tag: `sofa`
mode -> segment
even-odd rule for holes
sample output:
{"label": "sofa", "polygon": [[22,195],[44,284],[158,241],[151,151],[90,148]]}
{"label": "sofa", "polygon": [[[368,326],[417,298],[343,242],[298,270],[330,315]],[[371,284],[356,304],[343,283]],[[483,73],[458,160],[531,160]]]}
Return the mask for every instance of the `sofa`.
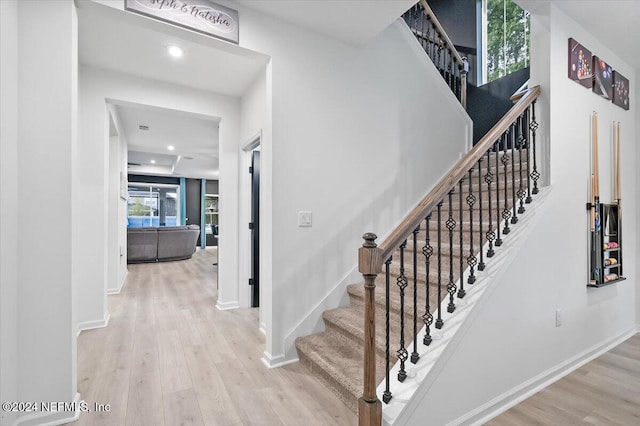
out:
{"label": "sofa", "polygon": [[196,249],[196,243],[200,233],[200,227],[196,225],[190,225],[186,226],[157,227],[135,228],[127,228],[127,263],[133,263],[167,261],[180,260],[191,258]]}

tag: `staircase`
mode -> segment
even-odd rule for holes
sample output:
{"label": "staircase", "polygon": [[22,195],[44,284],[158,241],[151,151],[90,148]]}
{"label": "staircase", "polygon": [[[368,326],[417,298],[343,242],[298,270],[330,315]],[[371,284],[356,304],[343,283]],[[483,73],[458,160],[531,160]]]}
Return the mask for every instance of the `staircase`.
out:
{"label": "staircase", "polygon": [[[300,362],[317,376],[348,406],[355,411],[363,389],[362,358],[364,347],[364,328],[365,288],[361,281],[348,286],[349,306],[326,311],[322,314],[325,325],[325,332],[297,338],[296,345]],[[463,274],[468,277],[470,273],[468,262],[471,238],[471,208],[464,198],[460,211],[459,194],[455,189],[452,193],[452,207],[450,211],[447,200],[441,208],[440,228],[433,214],[430,222],[429,241],[434,251],[433,258],[438,258],[437,239],[438,227],[441,234],[440,256],[441,296],[445,310],[450,297],[447,288],[452,273],[452,282],[457,283],[460,276],[460,267],[462,259]],[[384,379],[386,346],[385,325],[385,271],[381,270],[376,279],[375,297],[376,323],[375,347],[379,361],[376,370],[376,384]],[[401,276],[401,249],[397,248],[393,254],[390,265],[390,342],[400,342],[400,317],[401,313],[400,288],[396,284]],[[427,273],[424,267],[425,261],[422,249],[425,245],[427,232],[423,229],[416,234],[416,254],[421,264],[416,270],[416,302],[420,329],[424,325],[422,318],[426,304]],[[404,298],[404,341],[413,342],[414,295],[413,290],[413,265],[411,261],[404,269],[404,275],[409,281]],[[482,218],[485,232],[491,212],[494,230],[497,216],[503,221],[504,200],[497,207],[494,193],[489,210],[487,186],[482,186],[483,207]],[[430,313],[437,318],[438,272],[437,262],[430,261],[429,266],[429,283]],[[476,259],[480,258],[479,235],[480,212],[479,207],[475,202],[473,212],[474,229],[473,236],[475,242],[473,254]],[[499,169],[495,165],[497,153],[489,153],[490,168],[484,167],[479,171],[482,177],[489,171],[504,180],[503,166],[499,161]],[[449,218],[449,212],[459,225],[460,212],[462,212],[462,234],[457,229],[450,246],[446,222]],[[517,176],[520,171],[519,159],[522,154],[523,169],[526,173],[527,150],[515,153],[518,165],[514,171]],[[413,258],[414,249],[412,233],[403,254],[405,259]],[[472,192],[479,198],[477,169],[473,175]],[[507,190],[511,188],[512,172],[510,166],[507,175]],[[390,359],[391,366],[399,359],[394,351]],[[465,281],[463,290],[473,287]],[[512,200],[508,200],[507,207],[512,210]],[[418,336],[419,342],[423,341],[424,336]],[[468,189],[468,181],[463,188]]]}
{"label": "staircase", "polygon": [[[526,90],[516,103],[435,186],[379,246],[373,233],[364,234],[364,245],[359,250],[359,269],[365,281],[347,286],[350,305],[323,312],[325,331],[296,339],[299,360],[348,406],[359,413],[359,425],[380,425],[382,421],[382,406],[377,393],[378,383],[384,388],[380,396],[384,403],[388,403],[407,376],[408,363],[418,364],[422,349],[429,346],[437,333],[447,325],[442,312],[455,315],[456,306],[483,276],[475,273],[483,270],[508,236],[538,192],[539,172],[537,166],[535,103],[540,93],[539,86]],[[466,101],[466,59],[460,56],[424,0],[405,14],[404,19],[464,108]],[[390,378],[392,368],[398,379]]]}

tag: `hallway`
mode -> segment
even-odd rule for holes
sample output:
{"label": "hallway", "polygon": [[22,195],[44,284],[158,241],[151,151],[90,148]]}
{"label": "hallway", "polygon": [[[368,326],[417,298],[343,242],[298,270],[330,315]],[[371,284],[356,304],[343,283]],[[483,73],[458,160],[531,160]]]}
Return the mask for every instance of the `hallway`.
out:
{"label": "hallway", "polygon": [[264,337],[258,329],[258,309],[216,310],[215,267],[216,249],[198,250],[190,260],[162,263],[129,265],[129,275],[121,294],[109,296],[110,321],[108,327],[83,332],[78,339],[78,390],[93,410],[95,404],[110,404],[110,411],[82,413],[77,425],[314,425],[336,425],[355,424],[356,416],[319,382],[296,363],[282,368],[267,370],[260,360],[264,346]]}

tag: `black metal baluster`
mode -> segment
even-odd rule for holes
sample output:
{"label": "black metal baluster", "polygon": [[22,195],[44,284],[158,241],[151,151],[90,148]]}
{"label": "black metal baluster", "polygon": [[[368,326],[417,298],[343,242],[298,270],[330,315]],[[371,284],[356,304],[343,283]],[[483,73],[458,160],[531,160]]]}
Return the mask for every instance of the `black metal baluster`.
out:
{"label": "black metal baluster", "polygon": [[481,157],[478,161],[478,181],[479,189],[478,187],[479,205],[479,252],[480,260],[478,264],[478,271],[483,271],[485,268],[483,246],[483,241],[485,236],[483,232],[483,222],[484,220],[483,215],[482,184],[483,180],[482,169],[482,163],[483,159]]}
{"label": "black metal baluster", "polygon": [[530,155],[531,151],[530,124],[530,111],[528,108],[525,112],[526,116],[525,127],[526,131],[525,132],[526,143],[527,157],[527,197],[524,203],[528,204],[532,202],[531,191],[531,175],[532,175],[530,167],[531,165],[531,160]]}
{"label": "black metal baluster", "polygon": [[447,71],[446,69],[447,74],[447,78],[448,84],[451,90],[454,91],[454,87],[452,79],[452,66],[453,58],[452,51],[448,49],[448,57],[449,59],[447,65]]}
{"label": "black metal baluster", "polygon": [[432,27],[433,27],[430,16],[426,16],[427,24],[427,33],[428,45],[428,49],[427,53],[433,62],[434,61],[433,44],[433,40],[431,35],[432,31]]}
{"label": "black metal baluster", "polygon": [[433,253],[433,249],[430,243],[430,227],[431,213],[425,218],[425,228],[426,232],[425,243],[422,250],[425,257],[426,285],[425,296],[426,296],[425,307],[425,313],[423,316],[423,320],[425,324],[425,335],[423,341],[424,345],[430,345],[432,338],[430,334],[430,327],[433,322],[433,316],[430,311],[430,258]]}
{"label": "black metal baluster", "polygon": [[515,146],[517,142],[517,125],[520,119],[517,119],[515,123],[512,124],[511,129],[511,184],[512,206],[513,214],[511,218],[511,224],[515,224],[518,222],[517,211],[516,190],[515,175],[516,177],[515,168]]}
{"label": "black metal baluster", "polygon": [[511,217],[511,211],[508,204],[509,197],[508,196],[508,175],[509,153],[508,143],[511,142],[511,132],[509,128],[504,135],[504,142],[505,142],[503,154],[501,158],[501,162],[504,168],[504,208],[502,212],[502,217],[505,222],[503,228],[503,234],[506,235],[510,232],[509,221]]}
{"label": "black metal baluster", "polygon": [[464,289],[464,281],[463,277],[464,269],[463,262],[464,264],[463,245],[463,186],[464,176],[459,182],[459,219],[460,223],[459,230],[459,276],[460,286],[457,297],[462,299],[466,295],[466,291]]}
{"label": "black metal baluster", "polygon": [[397,353],[398,358],[400,361],[400,369],[398,373],[398,381],[403,382],[406,378],[405,363],[408,357],[408,352],[405,347],[405,343],[404,338],[405,334],[404,302],[405,290],[408,284],[408,281],[405,275],[404,260],[404,251],[408,242],[405,240],[400,246],[400,274],[397,279],[396,283],[400,290],[400,347]]}
{"label": "black metal baluster", "polygon": [[469,255],[466,260],[470,270],[468,278],[468,284],[474,284],[476,280],[474,269],[477,263],[477,259],[475,255],[474,248],[474,210],[473,208],[476,201],[476,197],[473,193],[473,183],[472,174],[474,169],[472,168],[468,171],[469,177],[468,176],[469,181],[469,193],[466,198],[467,205],[469,206],[470,232],[470,242]]}
{"label": "black metal baluster", "polygon": [[491,172],[490,151],[492,150],[487,150],[487,172],[485,175],[485,181],[488,186],[488,216],[489,221],[488,226],[488,230],[486,234],[486,238],[489,243],[488,249],[486,255],[488,258],[492,257],[495,253],[493,246],[493,241],[496,236],[495,232],[493,231],[492,214],[492,193],[491,186],[493,179],[493,173]]}
{"label": "black metal baluster", "polygon": [[449,282],[447,286],[447,291],[449,294],[449,303],[446,310],[450,313],[454,312],[456,307],[454,303],[454,295],[457,289],[454,281],[453,270],[453,232],[456,226],[456,222],[453,217],[452,206],[452,197],[453,189],[448,194],[448,200],[449,216],[445,224],[449,232]]}
{"label": "black metal baluster", "polygon": [[428,53],[429,40],[424,30],[425,28],[425,21],[421,7],[418,5],[416,5],[417,15],[417,19],[419,19],[421,28],[421,32],[423,44],[423,49]]}
{"label": "black metal baluster", "polygon": [[517,194],[520,204],[517,212],[521,215],[525,212],[524,201],[525,195],[526,197],[526,192],[523,186],[523,174],[522,151],[525,141],[524,133],[525,113],[523,113],[519,118],[518,146],[519,158],[519,188]]}
{"label": "black metal baluster", "polygon": [[385,263],[385,336],[385,348],[386,352],[385,361],[385,390],[383,394],[383,402],[388,403],[391,399],[392,395],[390,391],[390,265],[392,261],[391,256]]}
{"label": "black metal baluster", "polygon": [[442,288],[441,265],[441,209],[444,202],[440,201],[437,206],[437,245],[438,249],[437,264],[438,293],[437,319],[434,326],[438,329],[442,328],[444,324],[441,314],[442,300]]}
{"label": "black metal baluster", "polygon": [[413,351],[410,359],[413,364],[417,363],[419,359],[419,355],[417,351],[417,337],[418,333],[417,326],[417,309],[418,311],[417,302],[417,272],[418,268],[417,263],[417,235],[420,229],[419,225],[413,232]]}
{"label": "black metal baluster", "polygon": [[[446,62],[446,52],[443,52],[444,48],[440,42],[441,38],[439,41],[438,39],[438,71],[440,71],[440,75],[444,78],[444,65]],[[438,37],[440,37],[440,35],[438,32]]]}
{"label": "black metal baluster", "polygon": [[530,123],[531,134],[531,138],[533,149],[533,154],[532,152],[533,160],[533,170],[531,175],[533,182],[533,187],[532,194],[537,194],[539,191],[537,183],[539,178],[540,178],[540,174],[537,169],[536,141],[536,134],[538,126],[535,115],[535,109],[536,101],[533,101],[531,108],[532,114],[532,119]]}
{"label": "black metal baluster", "polygon": [[454,88],[454,93],[457,99],[459,100],[459,94],[458,96],[459,86],[457,76],[457,71],[459,68],[458,61],[456,57],[454,56],[453,60],[452,73],[452,77]]}
{"label": "black metal baluster", "polygon": [[501,137],[501,139],[494,144],[495,156],[495,162],[496,174],[495,173],[496,188],[496,239],[494,243],[494,247],[498,247],[502,245],[502,242],[500,226],[501,219],[500,218],[500,173],[499,160],[500,144],[504,139],[504,133]]}

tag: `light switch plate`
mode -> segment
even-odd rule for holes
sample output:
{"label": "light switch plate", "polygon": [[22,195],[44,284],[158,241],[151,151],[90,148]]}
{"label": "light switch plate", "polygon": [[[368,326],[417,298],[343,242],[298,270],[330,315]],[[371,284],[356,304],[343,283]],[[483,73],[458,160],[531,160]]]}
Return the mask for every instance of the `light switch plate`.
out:
{"label": "light switch plate", "polygon": [[311,227],[312,225],[312,212],[310,211],[299,211],[298,214],[298,226],[301,227]]}

